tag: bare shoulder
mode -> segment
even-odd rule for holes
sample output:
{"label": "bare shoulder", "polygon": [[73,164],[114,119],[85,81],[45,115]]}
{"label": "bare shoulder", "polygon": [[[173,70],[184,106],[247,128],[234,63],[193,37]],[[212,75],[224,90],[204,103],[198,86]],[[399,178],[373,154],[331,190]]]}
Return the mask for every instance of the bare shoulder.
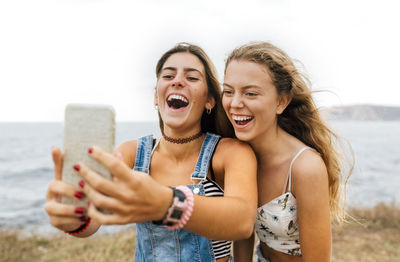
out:
{"label": "bare shoulder", "polygon": [[[228,138],[222,138],[218,144],[212,159],[212,166],[215,176],[215,181],[225,190],[225,194],[229,195],[233,192],[237,192],[241,190],[239,185],[247,182],[247,186],[251,187],[251,177],[254,176],[254,184],[255,186],[256,177],[257,163],[255,155],[251,147],[247,144],[236,139]],[[246,173],[246,177],[242,175]]]}
{"label": "bare shoulder", "polygon": [[255,156],[254,152],[250,146],[248,144],[238,140],[239,139],[227,138],[222,138],[217,146],[215,154],[224,157],[228,156],[232,157],[239,156],[243,157],[247,156],[250,158],[255,158]]}
{"label": "bare shoulder", "polygon": [[115,150],[115,152],[119,152],[122,154],[123,160],[129,167],[133,168],[134,163],[136,156],[137,144],[137,140],[131,140],[124,142],[118,146]]}
{"label": "bare shoulder", "polygon": [[117,148],[119,150],[132,150],[133,147],[136,153],[137,144],[137,140],[128,140],[130,141],[126,141],[120,144]]}
{"label": "bare shoulder", "polygon": [[222,171],[223,170],[228,170],[225,168],[237,169],[242,168],[247,168],[256,169],[257,163],[256,157],[254,152],[251,147],[247,144],[236,139],[230,138],[222,138],[219,143],[216,149],[213,159],[213,164],[216,168],[220,167]]}
{"label": "bare shoulder", "polygon": [[230,138],[223,138],[219,143],[215,152],[212,162],[213,169],[216,177],[216,182],[223,186],[225,196],[240,196],[255,204],[254,207],[256,207],[257,187],[256,181],[257,171],[257,162],[255,154],[251,147],[247,144],[238,140]]}
{"label": "bare shoulder", "polygon": [[294,186],[298,188],[309,188],[313,187],[317,185],[326,184],[328,180],[327,170],[324,162],[321,156],[316,151],[312,150],[306,150],[300,154],[293,164],[292,169],[292,181],[294,182]]}

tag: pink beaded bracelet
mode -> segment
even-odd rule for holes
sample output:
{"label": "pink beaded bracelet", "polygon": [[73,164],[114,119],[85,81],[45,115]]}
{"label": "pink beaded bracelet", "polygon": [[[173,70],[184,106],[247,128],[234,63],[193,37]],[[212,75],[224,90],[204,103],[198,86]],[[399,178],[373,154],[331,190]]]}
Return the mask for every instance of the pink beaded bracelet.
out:
{"label": "pink beaded bracelet", "polygon": [[[183,228],[189,219],[193,211],[194,203],[194,199],[192,191],[186,186],[177,186],[176,189],[179,190],[185,194],[186,200],[185,198],[186,205],[185,209],[184,209],[180,219],[174,224],[170,226],[165,226],[167,229],[172,230]],[[168,219],[169,218],[165,219],[168,220]]]}

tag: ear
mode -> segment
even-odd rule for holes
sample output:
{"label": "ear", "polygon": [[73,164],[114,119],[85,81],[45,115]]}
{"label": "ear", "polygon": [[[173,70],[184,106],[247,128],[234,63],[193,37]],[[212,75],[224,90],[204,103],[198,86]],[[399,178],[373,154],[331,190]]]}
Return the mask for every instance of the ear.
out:
{"label": "ear", "polygon": [[206,110],[211,109],[209,110],[213,109],[216,103],[214,97],[210,96],[209,97],[205,105],[205,108]]}
{"label": "ear", "polygon": [[276,110],[276,114],[279,115],[283,113],[283,112],[289,104],[291,102],[292,98],[289,94],[284,94],[286,95],[280,95],[279,98],[278,105]]}

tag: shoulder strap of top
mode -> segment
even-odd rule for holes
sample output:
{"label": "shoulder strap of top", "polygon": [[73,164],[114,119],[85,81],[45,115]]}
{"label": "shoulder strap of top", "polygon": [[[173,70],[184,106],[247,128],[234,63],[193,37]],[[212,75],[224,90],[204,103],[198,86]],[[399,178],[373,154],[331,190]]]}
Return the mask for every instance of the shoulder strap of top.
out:
{"label": "shoulder strap of top", "polygon": [[220,140],[218,140],[213,150],[210,161],[210,168],[211,180],[215,181],[215,174],[213,170],[212,162],[214,154],[216,150],[216,148]]}
{"label": "shoulder strap of top", "polygon": [[[308,149],[312,149],[310,147],[306,146],[304,146],[298,151],[291,161],[289,168],[289,172],[287,180],[285,184],[285,185],[289,185],[287,187],[288,188],[288,192],[291,192],[291,172],[292,166],[294,162],[298,157],[301,153]],[[284,192],[285,194],[286,188],[286,186],[285,186],[283,194]]]}
{"label": "shoulder strap of top", "polygon": [[158,146],[160,142],[160,139],[153,139],[153,143],[152,147],[153,145],[151,155],[151,157]]}
{"label": "shoulder strap of top", "polygon": [[220,138],[220,136],[215,134],[210,133],[206,133],[206,136],[203,142],[197,162],[195,168],[194,172],[191,175],[191,179],[198,179],[202,180],[206,178],[208,171],[210,160],[213,154],[214,149],[216,146]]}
{"label": "shoulder strap of top", "polygon": [[148,136],[140,137],[137,142],[137,148],[135,161],[134,168],[135,171],[139,171],[147,173],[149,173],[149,171],[151,156],[153,148],[153,137],[154,136],[150,135]]}

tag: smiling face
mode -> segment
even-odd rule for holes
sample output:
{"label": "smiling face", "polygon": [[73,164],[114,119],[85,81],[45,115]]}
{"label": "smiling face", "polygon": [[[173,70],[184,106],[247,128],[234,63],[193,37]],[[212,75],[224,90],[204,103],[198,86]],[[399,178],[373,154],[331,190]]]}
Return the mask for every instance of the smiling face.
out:
{"label": "smiling face", "polygon": [[225,77],[223,87],[223,96],[222,101],[225,111],[234,127],[237,138],[241,140],[250,142],[256,139],[272,129],[277,127],[277,115],[282,113],[286,105],[281,100],[279,96],[268,71],[266,67],[253,62],[239,60],[233,60],[228,65],[225,72]]}
{"label": "smiling face", "polygon": [[155,99],[156,103],[159,108],[159,112],[163,122],[166,134],[172,132],[189,132],[194,133],[190,130],[196,130],[197,133],[200,129],[200,119],[205,109],[211,109],[214,105],[214,100],[208,96],[208,90],[204,67],[199,58],[192,54],[187,52],[174,53],[167,59],[162,67],[158,78]]}

